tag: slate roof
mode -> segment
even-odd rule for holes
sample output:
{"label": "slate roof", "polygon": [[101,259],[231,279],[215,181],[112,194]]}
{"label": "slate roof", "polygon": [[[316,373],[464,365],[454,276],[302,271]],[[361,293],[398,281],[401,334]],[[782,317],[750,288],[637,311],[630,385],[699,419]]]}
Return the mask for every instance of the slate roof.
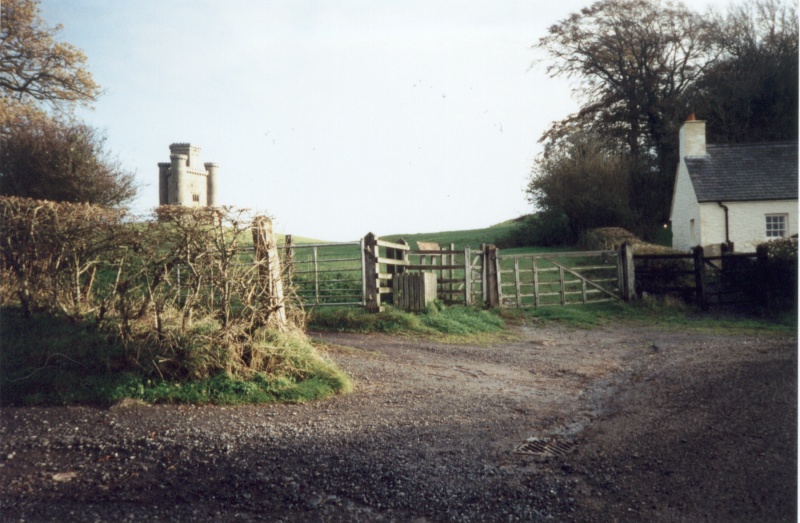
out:
{"label": "slate roof", "polygon": [[686,157],[685,161],[699,202],[798,199],[798,144],[794,142],[752,144],[708,144],[706,157]]}

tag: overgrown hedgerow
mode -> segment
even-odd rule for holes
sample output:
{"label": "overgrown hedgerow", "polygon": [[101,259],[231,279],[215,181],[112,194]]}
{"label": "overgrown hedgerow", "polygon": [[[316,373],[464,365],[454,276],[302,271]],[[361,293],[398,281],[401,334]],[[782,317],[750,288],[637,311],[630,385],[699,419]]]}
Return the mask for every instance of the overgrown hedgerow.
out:
{"label": "overgrown hedgerow", "polygon": [[0,264],[3,314],[1,398],[6,401],[63,402],[109,401],[127,396],[152,401],[300,401],[350,389],[349,381],[334,365],[317,354],[303,334],[304,316],[299,309],[286,307],[288,322],[278,322],[270,287],[274,284],[262,268],[265,263],[241,252],[240,246],[249,245],[253,220],[245,211],[228,209],[161,207],[145,220],[132,221],[122,213],[90,206],[0,197]]}

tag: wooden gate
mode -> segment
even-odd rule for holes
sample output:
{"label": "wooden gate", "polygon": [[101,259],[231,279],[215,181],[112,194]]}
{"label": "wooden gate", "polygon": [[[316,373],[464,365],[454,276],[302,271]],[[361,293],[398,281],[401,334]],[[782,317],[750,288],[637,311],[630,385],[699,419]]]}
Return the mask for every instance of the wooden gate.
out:
{"label": "wooden gate", "polygon": [[623,266],[620,253],[616,251],[592,251],[584,252],[540,253],[504,255],[496,255],[496,267],[499,307],[536,307],[554,305],[584,304],[623,299]]}
{"label": "wooden gate", "polygon": [[364,238],[365,284],[365,307],[371,311],[379,311],[384,303],[392,303],[392,283],[396,274],[412,272],[434,272],[437,276],[437,298],[445,304],[480,305],[487,303],[488,273],[485,253],[489,247],[483,247],[478,252],[468,246],[458,251],[452,244],[444,248],[432,243],[419,242],[416,251],[404,241],[391,242],[382,240],[371,233]]}

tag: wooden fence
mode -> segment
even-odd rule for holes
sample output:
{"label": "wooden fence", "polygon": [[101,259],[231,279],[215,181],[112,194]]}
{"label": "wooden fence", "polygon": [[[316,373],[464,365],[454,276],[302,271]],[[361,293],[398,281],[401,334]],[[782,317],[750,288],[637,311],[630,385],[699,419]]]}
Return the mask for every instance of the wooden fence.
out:
{"label": "wooden fence", "polygon": [[698,246],[693,249],[692,253],[684,254],[638,254],[634,256],[635,266],[636,289],[638,294],[673,295],[702,308],[718,305],[746,304],[764,300],[764,290],[760,284],[764,278],[763,272],[767,259],[767,250],[761,249],[755,253],[727,253],[717,256],[705,256],[703,248]]}
{"label": "wooden fence", "polygon": [[395,275],[410,272],[434,272],[437,276],[437,298],[446,304],[479,305],[490,302],[487,281],[489,277],[486,260],[489,252],[494,250],[494,246],[482,246],[480,251],[473,251],[470,245],[459,251],[452,245],[443,248],[422,242],[421,247],[415,250],[403,240],[392,242],[382,240],[371,233],[364,238],[365,288],[365,298],[366,308],[371,311],[380,311],[383,303],[392,303],[392,282]]}
{"label": "wooden fence", "polygon": [[361,306],[374,313],[394,301],[393,283],[398,274],[433,273],[437,276],[436,298],[444,303],[496,307],[534,307],[593,303],[618,299],[630,301],[644,294],[671,294],[702,307],[762,300],[769,292],[759,287],[759,282],[772,281],[764,275],[767,251],[752,254],[726,253],[720,256],[705,256],[701,247],[688,254],[634,254],[631,246],[625,243],[619,251],[502,254],[494,245],[483,245],[477,250],[468,246],[463,249],[420,242],[416,250],[403,240],[385,241],[370,233],[358,242],[319,244],[293,244],[289,235],[283,250],[284,279],[305,307],[337,305]]}

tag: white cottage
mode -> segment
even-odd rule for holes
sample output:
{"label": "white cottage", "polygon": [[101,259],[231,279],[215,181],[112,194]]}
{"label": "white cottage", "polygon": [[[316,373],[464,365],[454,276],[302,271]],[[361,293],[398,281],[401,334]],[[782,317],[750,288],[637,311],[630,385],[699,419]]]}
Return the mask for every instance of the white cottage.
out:
{"label": "white cottage", "polygon": [[674,185],[670,217],[673,235],[672,246],[678,250],[689,250],[698,245],[717,253],[721,245],[727,243],[737,252],[754,252],[758,244],[768,240],[796,235],[798,231],[798,144],[794,142],[780,142],[745,144],[706,144],[705,122],[694,119],[693,114],[680,129],[680,160]]}

